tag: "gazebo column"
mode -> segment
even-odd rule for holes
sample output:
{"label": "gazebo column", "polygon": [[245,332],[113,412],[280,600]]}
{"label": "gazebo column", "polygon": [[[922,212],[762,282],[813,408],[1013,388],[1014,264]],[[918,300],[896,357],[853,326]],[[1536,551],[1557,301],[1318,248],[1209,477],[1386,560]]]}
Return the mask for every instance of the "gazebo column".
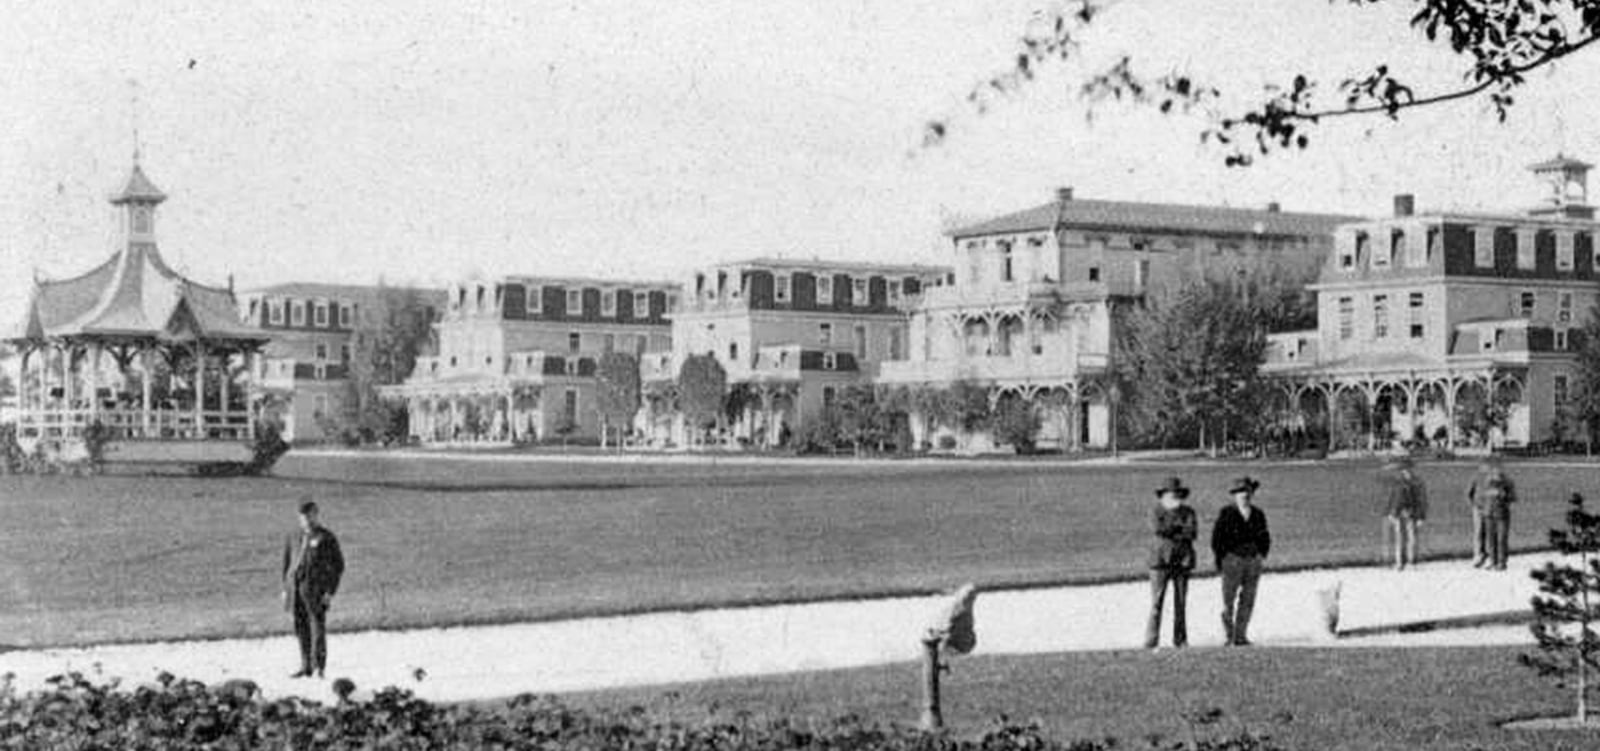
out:
{"label": "gazebo column", "polygon": [[141,373],[141,423],[144,438],[153,438],[151,421],[152,415],[152,387],[153,367],[151,363],[151,349],[147,347],[141,347],[139,354]]}
{"label": "gazebo column", "polygon": [[194,399],[193,419],[194,417],[193,438],[197,439],[204,438],[204,390],[205,360],[206,354],[203,342],[197,339],[195,343],[195,367],[193,387]]}
{"label": "gazebo column", "polygon": [[219,375],[220,381],[219,385],[220,399],[219,411],[223,413],[225,422],[230,414],[230,390],[229,377],[231,370],[228,360],[230,355],[222,355]]}
{"label": "gazebo column", "polygon": [[89,370],[88,374],[89,408],[90,422],[98,422],[101,406],[101,401],[99,397],[99,364],[103,354],[103,347],[98,341],[89,346]]}

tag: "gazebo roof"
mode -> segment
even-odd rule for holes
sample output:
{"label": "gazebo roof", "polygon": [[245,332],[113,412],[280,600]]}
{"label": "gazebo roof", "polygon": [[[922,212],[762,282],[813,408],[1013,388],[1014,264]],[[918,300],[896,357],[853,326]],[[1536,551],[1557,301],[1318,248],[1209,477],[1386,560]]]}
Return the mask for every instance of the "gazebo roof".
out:
{"label": "gazebo roof", "polygon": [[115,205],[136,202],[143,202],[157,204],[165,200],[167,196],[155,186],[143,172],[141,167],[136,162],[125,186],[119,194],[111,198],[111,203]]}
{"label": "gazebo roof", "polygon": [[79,276],[66,279],[37,281],[24,320],[11,336],[13,340],[83,337],[141,338],[162,341],[224,340],[263,341],[269,338],[264,332],[239,320],[232,291],[193,282],[166,265],[154,245],[132,244],[99,266]]}

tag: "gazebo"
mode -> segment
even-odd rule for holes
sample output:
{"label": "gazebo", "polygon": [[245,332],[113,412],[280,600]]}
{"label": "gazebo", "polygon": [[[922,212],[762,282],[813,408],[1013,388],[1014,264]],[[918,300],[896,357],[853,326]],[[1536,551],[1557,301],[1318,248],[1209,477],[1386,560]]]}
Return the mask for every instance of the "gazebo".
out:
{"label": "gazebo", "polygon": [[118,462],[158,462],[200,465],[249,461],[257,427],[246,382],[252,357],[270,337],[239,319],[232,289],[198,284],[175,271],[163,261],[155,242],[155,210],[167,198],[144,174],[136,159],[126,186],[109,201],[120,209],[120,247],[110,259],[82,275],[58,280],[36,279],[26,314],[7,339],[21,353],[17,435],[22,449],[68,460],[88,456],[93,443],[104,449],[98,458]]}

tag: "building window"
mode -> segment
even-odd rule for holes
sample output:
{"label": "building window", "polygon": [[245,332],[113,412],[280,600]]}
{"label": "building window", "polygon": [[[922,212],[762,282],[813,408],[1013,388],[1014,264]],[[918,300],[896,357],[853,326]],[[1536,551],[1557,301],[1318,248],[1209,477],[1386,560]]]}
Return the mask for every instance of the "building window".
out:
{"label": "building window", "polygon": [[1536,230],[1520,229],[1515,234],[1517,269],[1522,270],[1532,270],[1536,268],[1535,249]]}
{"label": "building window", "polygon": [[282,300],[269,300],[267,305],[269,320],[269,324],[281,326],[284,322],[284,309]]}
{"label": "building window", "polygon": [[1367,232],[1358,232],[1356,235],[1356,242],[1354,259],[1357,263],[1361,257],[1370,257],[1370,238]]}
{"label": "building window", "polygon": [[1519,313],[1522,318],[1533,318],[1535,314],[1536,300],[1535,293],[1531,291],[1522,291],[1519,297]]}
{"label": "building window", "polygon": [[822,400],[824,408],[831,407],[835,399],[835,388],[831,386],[825,386],[822,391]]}
{"label": "building window", "polygon": [[728,346],[728,360],[731,362],[737,362],[739,357],[739,350],[737,342],[730,342]]}
{"label": "building window", "polygon": [[1560,351],[1564,351],[1568,350],[1569,346],[1568,330],[1565,328],[1556,328],[1554,331],[1554,349]]}
{"label": "building window", "polygon": [[819,323],[819,344],[822,346],[832,346],[832,323]]}
{"label": "building window", "polygon": [[1403,257],[1407,266],[1412,268],[1425,267],[1428,247],[1427,240],[1433,236],[1431,230],[1422,232],[1420,237],[1412,238],[1412,242],[1407,242],[1404,233],[1399,233],[1399,244],[1404,253]]}
{"label": "building window", "polygon": [[328,347],[326,343],[316,343],[314,346],[314,356],[317,361],[325,361],[328,357]]}
{"label": "building window", "polygon": [[344,328],[349,328],[353,327],[355,319],[354,312],[354,306],[349,304],[343,304],[339,306],[339,317],[340,321],[339,325]]}
{"label": "building window", "polygon": [[833,294],[833,279],[831,275],[823,274],[819,274],[816,278],[815,294],[816,298],[816,304],[821,305],[832,305],[834,297]]}
{"label": "building window", "polygon": [[1338,315],[1339,337],[1342,340],[1352,339],[1354,332],[1354,301],[1352,297],[1340,297],[1338,301]]}
{"label": "building window", "polygon": [[823,368],[827,370],[837,370],[837,354],[831,351],[823,353]]}
{"label": "building window", "polygon": [[1566,406],[1569,396],[1569,377],[1565,374],[1556,374],[1553,376],[1552,391],[1553,405],[1556,410],[1559,410]]}
{"label": "building window", "polygon": [[672,313],[677,311],[679,306],[679,298],[677,294],[668,294],[666,297],[666,313]]}
{"label": "building window", "polygon": [[982,273],[982,243],[978,241],[969,241],[967,245],[969,269],[969,277],[970,283],[976,284],[981,281]]}
{"label": "building window", "polygon": [[527,315],[541,315],[543,311],[542,292],[542,285],[528,285],[526,289],[526,299],[525,306]]}
{"label": "building window", "polygon": [[854,329],[855,338],[854,342],[856,354],[858,361],[865,361],[867,358],[868,343],[867,338],[867,328],[863,325],[857,325]]}
{"label": "building window", "polygon": [[1341,241],[1339,255],[1339,268],[1346,270],[1352,269],[1356,266],[1357,258],[1357,245],[1362,242],[1363,233],[1356,233],[1347,244]]}
{"label": "building window", "polygon": [[580,352],[581,348],[581,334],[578,332],[570,332],[568,337],[569,353],[576,354]]}
{"label": "building window", "polygon": [[329,324],[329,309],[328,304],[319,302],[314,305],[314,325],[318,327],[327,327]]}
{"label": "building window", "polygon": [[1573,297],[1571,292],[1561,292],[1558,296],[1558,308],[1557,323],[1570,323],[1572,320]]}
{"label": "building window", "polygon": [[567,426],[576,427],[579,404],[579,392],[575,389],[567,389],[564,393],[564,398],[563,419]]}
{"label": "building window", "polygon": [[306,322],[305,302],[301,301],[294,301],[290,303],[291,326],[304,326]]}
{"label": "building window", "polygon": [[1423,292],[1411,292],[1409,296],[1409,334],[1411,338],[1417,339],[1424,337],[1424,322],[1425,300]]}
{"label": "building window", "polygon": [[1474,265],[1479,268],[1491,268],[1495,265],[1494,252],[1494,240],[1495,232],[1493,228],[1485,227],[1476,227],[1471,230],[1474,249]]}
{"label": "building window", "polygon": [[1556,255],[1556,268],[1561,271],[1570,271],[1574,269],[1574,258],[1575,236],[1573,232],[1559,231],[1555,233]]}
{"label": "building window", "polygon": [[1150,262],[1147,260],[1139,260],[1135,267],[1135,278],[1134,283],[1136,287],[1141,288],[1148,284],[1150,268]]}
{"label": "building window", "polygon": [[1028,239],[1029,254],[1028,259],[1031,280],[1036,281],[1045,280],[1043,257],[1043,252],[1045,241],[1043,237],[1035,236]]}
{"label": "building window", "polygon": [[340,358],[341,362],[347,364],[350,362],[352,354],[351,347],[349,344],[340,344]]}
{"label": "building window", "polygon": [[570,316],[577,316],[583,314],[582,293],[582,289],[569,289],[566,293],[566,313]]}
{"label": "building window", "polygon": [[632,293],[633,315],[633,319],[646,319],[650,317],[649,291],[635,291]]}
{"label": "building window", "polygon": [[888,333],[888,350],[887,359],[892,360],[899,360],[903,358],[902,349],[902,332],[897,328],[891,328]]}
{"label": "building window", "polygon": [[604,333],[602,341],[602,352],[609,353],[615,351],[617,340],[616,335],[612,333]]}
{"label": "building window", "polygon": [[1100,269],[1096,266],[1092,266],[1088,268],[1088,281],[1093,282],[1100,282]]}
{"label": "building window", "polygon": [[607,317],[616,317],[616,310],[617,294],[615,290],[603,290],[601,294],[601,315]]}
{"label": "building window", "polygon": [[887,301],[892,306],[898,306],[901,302],[902,282],[897,279],[887,281]]}
{"label": "building window", "polygon": [[863,307],[867,306],[869,302],[868,287],[868,280],[863,278],[852,279],[852,305],[856,307]]}
{"label": "building window", "polygon": [[791,293],[791,277],[787,274],[777,274],[774,278],[774,293],[775,301],[781,303],[785,303],[789,302]]}
{"label": "building window", "polygon": [[1373,296],[1373,331],[1375,339],[1382,339],[1387,337],[1389,325],[1388,314],[1387,295],[1379,295]]}
{"label": "building window", "polygon": [[1395,229],[1391,230],[1387,247],[1381,247],[1372,256],[1372,267],[1377,268],[1384,268],[1389,267],[1394,259],[1403,257],[1403,253],[1406,243],[1404,230]]}
{"label": "building window", "polygon": [[1014,270],[1013,243],[1010,241],[1002,241],[998,243],[1000,258],[1000,280],[1003,282],[1010,282],[1014,280]]}

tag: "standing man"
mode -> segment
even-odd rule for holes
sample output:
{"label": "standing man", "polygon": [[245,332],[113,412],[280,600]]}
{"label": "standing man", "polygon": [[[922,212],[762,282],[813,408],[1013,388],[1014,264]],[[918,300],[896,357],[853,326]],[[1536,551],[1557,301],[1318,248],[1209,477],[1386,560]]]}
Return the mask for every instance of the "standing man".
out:
{"label": "standing man", "polygon": [[1394,569],[1402,570],[1409,565],[1415,565],[1417,555],[1419,527],[1425,522],[1428,508],[1425,485],[1415,471],[1413,461],[1407,456],[1399,456],[1386,463],[1380,482],[1380,492],[1384,501],[1386,533],[1393,536]]}
{"label": "standing man", "polygon": [[318,505],[310,500],[304,500],[298,510],[300,529],[286,540],[283,556],[282,584],[285,607],[292,613],[301,655],[301,668],[290,677],[323,676],[326,659],[326,614],[332,598],[337,591],[344,568],[344,561],[336,535],[318,523]]}
{"label": "standing man", "polygon": [[1236,479],[1229,490],[1233,503],[1222,509],[1214,525],[1211,544],[1221,581],[1223,606],[1221,615],[1227,645],[1246,646],[1250,644],[1247,634],[1263,563],[1270,550],[1271,538],[1265,514],[1253,505],[1253,497],[1261,483],[1247,476]]}
{"label": "standing man", "polygon": [[1517,499],[1514,483],[1499,464],[1498,460],[1490,460],[1490,473],[1484,478],[1485,532],[1490,569],[1506,571],[1509,547],[1510,507]]}
{"label": "standing man", "polygon": [[1190,492],[1177,477],[1171,477],[1156,491],[1157,503],[1151,513],[1151,526],[1155,539],[1148,559],[1152,589],[1152,600],[1145,641],[1146,649],[1157,649],[1165,593],[1170,582],[1173,595],[1173,643],[1175,647],[1185,647],[1187,642],[1186,619],[1186,604],[1188,580],[1195,563],[1194,541],[1198,533],[1198,522],[1194,510],[1184,502]]}
{"label": "standing man", "polygon": [[1492,456],[1480,463],[1478,472],[1474,477],[1467,490],[1466,495],[1472,518],[1472,532],[1474,567],[1479,568],[1489,564],[1490,554],[1487,521],[1487,512],[1490,502],[1491,482],[1496,470]]}

